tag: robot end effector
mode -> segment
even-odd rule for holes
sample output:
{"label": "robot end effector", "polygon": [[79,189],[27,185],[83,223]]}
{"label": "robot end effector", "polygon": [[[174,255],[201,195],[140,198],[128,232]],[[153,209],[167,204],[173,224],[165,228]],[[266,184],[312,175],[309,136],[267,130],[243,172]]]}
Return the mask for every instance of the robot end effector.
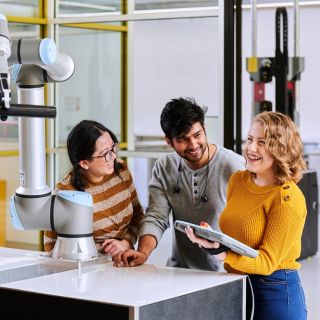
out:
{"label": "robot end effector", "polygon": [[47,118],[53,118],[57,115],[54,107],[42,106],[37,103],[37,108],[32,107],[31,102],[29,105],[13,104],[10,103],[11,99],[9,67],[13,65],[13,80],[19,85],[27,84],[28,85],[43,85],[44,83],[59,82],[67,80],[73,75],[74,69],[74,63],[71,57],[66,54],[58,52],[55,43],[52,39],[20,39],[10,41],[7,20],[5,16],[0,13],[0,116],[3,121],[9,116],[38,117]]}

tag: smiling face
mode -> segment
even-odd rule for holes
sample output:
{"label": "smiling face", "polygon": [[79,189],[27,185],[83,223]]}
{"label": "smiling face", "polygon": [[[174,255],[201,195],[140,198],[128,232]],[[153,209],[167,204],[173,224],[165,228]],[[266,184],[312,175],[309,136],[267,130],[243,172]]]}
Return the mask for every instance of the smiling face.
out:
{"label": "smiling face", "polygon": [[172,146],[180,157],[184,158],[192,169],[196,169],[200,168],[207,163],[208,155],[208,146],[207,139],[205,131],[200,122],[195,122],[192,126],[188,133],[180,137],[171,139],[166,138],[167,143]]}
{"label": "smiling face", "polygon": [[245,155],[247,169],[251,172],[255,174],[256,182],[264,185],[269,184],[273,184],[275,179],[274,166],[274,161],[271,154],[268,150],[266,146],[266,139],[263,126],[260,122],[254,122],[251,126],[248,135],[244,150],[244,157]]}
{"label": "smiling face", "polygon": [[108,150],[112,149],[114,145],[114,142],[108,132],[103,132],[101,136],[97,140],[95,146],[95,150],[90,160],[84,160],[80,161],[80,165],[84,170],[84,174],[88,180],[94,183],[98,182],[103,180],[104,176],[112,174],[114,171],[114,162],[116,158],[116,154],[113,153],[113,157],[108,163],[104,156]]}

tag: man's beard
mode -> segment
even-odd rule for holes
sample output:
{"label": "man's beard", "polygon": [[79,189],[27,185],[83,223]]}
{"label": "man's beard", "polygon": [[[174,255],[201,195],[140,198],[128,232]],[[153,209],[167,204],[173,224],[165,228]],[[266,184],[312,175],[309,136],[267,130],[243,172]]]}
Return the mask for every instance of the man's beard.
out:
{"label": "man's beard", "polygon": [[208,148],[208,144],[204,145],[201,145],[200,148],[199,152],[200,150],[201,152],[199,156],[195,158],[196,157],[189,156],[188,152],[184,152],[183,156],[182,157],[186,160],[192,163],[196,163],[202,160],[204,156],[205,152]]}

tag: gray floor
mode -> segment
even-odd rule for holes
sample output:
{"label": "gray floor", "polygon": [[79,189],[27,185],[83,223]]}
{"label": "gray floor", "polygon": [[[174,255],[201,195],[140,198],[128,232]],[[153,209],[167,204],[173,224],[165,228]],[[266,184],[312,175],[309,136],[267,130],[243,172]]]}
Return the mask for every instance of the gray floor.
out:
{"label": "gray floor", "polygon": [[300,276],[303,288],[304,288],[306,298],[306,302],[308,310],[308,320],[320,320],[320,256],[319,252],[315,256],[308,258],[304,260],[300,261],[301,265],[301,269],[299,271]]}

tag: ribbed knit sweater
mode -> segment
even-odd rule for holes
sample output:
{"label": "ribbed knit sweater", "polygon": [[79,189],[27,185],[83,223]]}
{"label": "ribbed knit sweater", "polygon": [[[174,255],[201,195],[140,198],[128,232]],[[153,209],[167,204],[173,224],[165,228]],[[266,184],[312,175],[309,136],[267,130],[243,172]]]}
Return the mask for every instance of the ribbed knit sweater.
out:
{"label": "ribbed knit sweater", "polygon": [[[91,183],[85,180],[85,191],[91,194],[93,198],[93,237],[98,250],[100,249],[103,241],[109,238],[115,238],[120,240],[125,238],[133,245],[136,241],[140,222],[143,216],[143,210],[138,199],[136,190],[134,186],[132,177],[125,163],[118,160],[124,166],[120,170],[121,179],[115,172],[104,177],[102,182],[98,183]],[[50,231],[44,231],[44,239],[45,251],[48,252],[53,249],[57,236],[56,232]],[[70,181],[71,176],[69,172],[55,187],[59,190],[75,190]]]}
{"label": "ribbed knit sweater", "polygon": [[231,251],[227,251],[227,256],[225,260],[225,269],[230,272],[237,273],[268,275],[277,270],[286,269],[298,269],[301,265],[295,260],[300,256],[301,250],[301,238],[306,216],[306,205],[304,196],[299,188],[294,182],[290,181],[280,186],[271,186],[261,187],[256,185],[252,180],[250,171],[237,171],[230,179],[227,194],[227,205],[221,215],[219,222],[221,230],[228,235],[259,251],[259,255],[255,258],[251,258],[237,254]]}

